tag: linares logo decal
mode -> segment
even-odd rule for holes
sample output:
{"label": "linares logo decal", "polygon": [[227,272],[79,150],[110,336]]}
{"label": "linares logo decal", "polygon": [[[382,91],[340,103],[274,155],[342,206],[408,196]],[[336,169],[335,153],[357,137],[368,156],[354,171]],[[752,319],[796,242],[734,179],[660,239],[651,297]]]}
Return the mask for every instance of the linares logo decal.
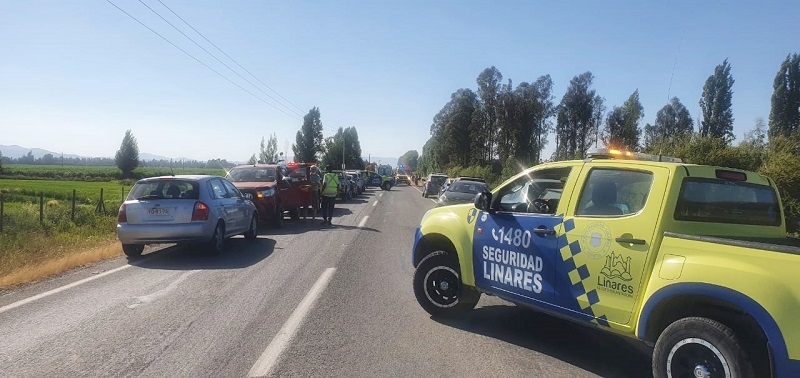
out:
{"label": "linares logo decal", "polygon": [[[629,297],[633,297],[634,287],[627,282],[632,281],[631,269],[632,259],[630,256],[624,256],[621,254],[616,254],[612,251],[610,255],[607,255],[604,267],[601,270],[597,281],[598,289],[609,292]],[[616,280],[626,281],[624,283]]]}
{"label": "linares logo decal", "polygon": [[631,257],[623,257],[621,254],[617,255],[612,251],[611,255],[606,256],[606,261],[604,266],[600,272],[609,279],[621,279],[625,281],[631,281],[632,277],[630,273]]}

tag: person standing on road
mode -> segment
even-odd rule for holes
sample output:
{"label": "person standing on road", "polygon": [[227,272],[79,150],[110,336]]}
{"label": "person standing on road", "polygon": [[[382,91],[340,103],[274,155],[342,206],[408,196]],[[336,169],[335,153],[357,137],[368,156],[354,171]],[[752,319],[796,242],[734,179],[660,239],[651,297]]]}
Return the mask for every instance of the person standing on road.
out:
{"label": "person standing on road", "polygon": [[329,163],[326,167],[326,173],[323,180],[322,187],[322,207],[323,225],[332,225],[332,216],[335,200],[338,193],[339,180],[339,176],[336,172],[332,172],[333,168]]}
{"label": "person standing on road", "polygon": [[311,169],[310,181],[311,185],[311,195],[312,217],[312,221],[316,218],[317,212],[320,207],[320,191],[321,187],[322,179],[318,171],[318,166],[312,166]]}

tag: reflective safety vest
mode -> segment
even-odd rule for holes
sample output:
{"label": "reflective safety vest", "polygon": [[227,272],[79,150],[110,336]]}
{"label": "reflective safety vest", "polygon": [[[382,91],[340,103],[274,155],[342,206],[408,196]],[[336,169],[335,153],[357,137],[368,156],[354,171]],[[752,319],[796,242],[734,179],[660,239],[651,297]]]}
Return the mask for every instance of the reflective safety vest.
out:
{"label": "reflective safety vest", "polygon": [[329,196],[335,196],[338,194],[339,176],[337,173],[326,173],[323,182],[326,183],[325,188],[322,193],[322,195]]}

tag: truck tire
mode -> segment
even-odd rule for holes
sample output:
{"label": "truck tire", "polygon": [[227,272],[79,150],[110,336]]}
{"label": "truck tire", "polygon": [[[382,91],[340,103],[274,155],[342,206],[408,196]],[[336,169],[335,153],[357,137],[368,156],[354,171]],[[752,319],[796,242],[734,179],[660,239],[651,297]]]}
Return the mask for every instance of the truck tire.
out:
{"label": "truck tire", "polygon": [[144,247],[144,245],[140,244],[122,244],[122,249],[126,256],[133,257],[137,257],[141,255],[143,251]]}
{"label": "truck tire", "polygon": [[418,265],[413,277],[413,287],[415,296],[418,302],[424,310],[434,317],[449,318],[455,318],[462,317],[475,307],[480,297],[480,293],[462,286],[460,278],[460,269],[456,257],[444,251],[437,251],[422,259]]}
{"label": "truck tire", "polygon": [[743,378],[755,376],[752,366],[737,336],[733,330],[721,323],[711,319],[699,317],[687,317],[676,321],[669,325],[660,335],[655,345],[652,363],[653,374],[655,378],[677,377],[701,377],[705,376],[718,377]]}

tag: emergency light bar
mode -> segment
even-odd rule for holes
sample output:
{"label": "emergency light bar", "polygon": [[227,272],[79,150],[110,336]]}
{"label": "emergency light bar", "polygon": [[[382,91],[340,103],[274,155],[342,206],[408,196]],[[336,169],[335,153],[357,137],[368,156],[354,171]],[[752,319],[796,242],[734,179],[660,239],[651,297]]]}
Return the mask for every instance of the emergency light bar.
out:
{"label": "emergency light bar", "polygon": [[637,160],[650,161],[663,162],[682,163],[682,159],[673,157],[628,151],[623,151],[611,148],[598,148],[587,151],[587,158],[592,159],[622,159]]}

